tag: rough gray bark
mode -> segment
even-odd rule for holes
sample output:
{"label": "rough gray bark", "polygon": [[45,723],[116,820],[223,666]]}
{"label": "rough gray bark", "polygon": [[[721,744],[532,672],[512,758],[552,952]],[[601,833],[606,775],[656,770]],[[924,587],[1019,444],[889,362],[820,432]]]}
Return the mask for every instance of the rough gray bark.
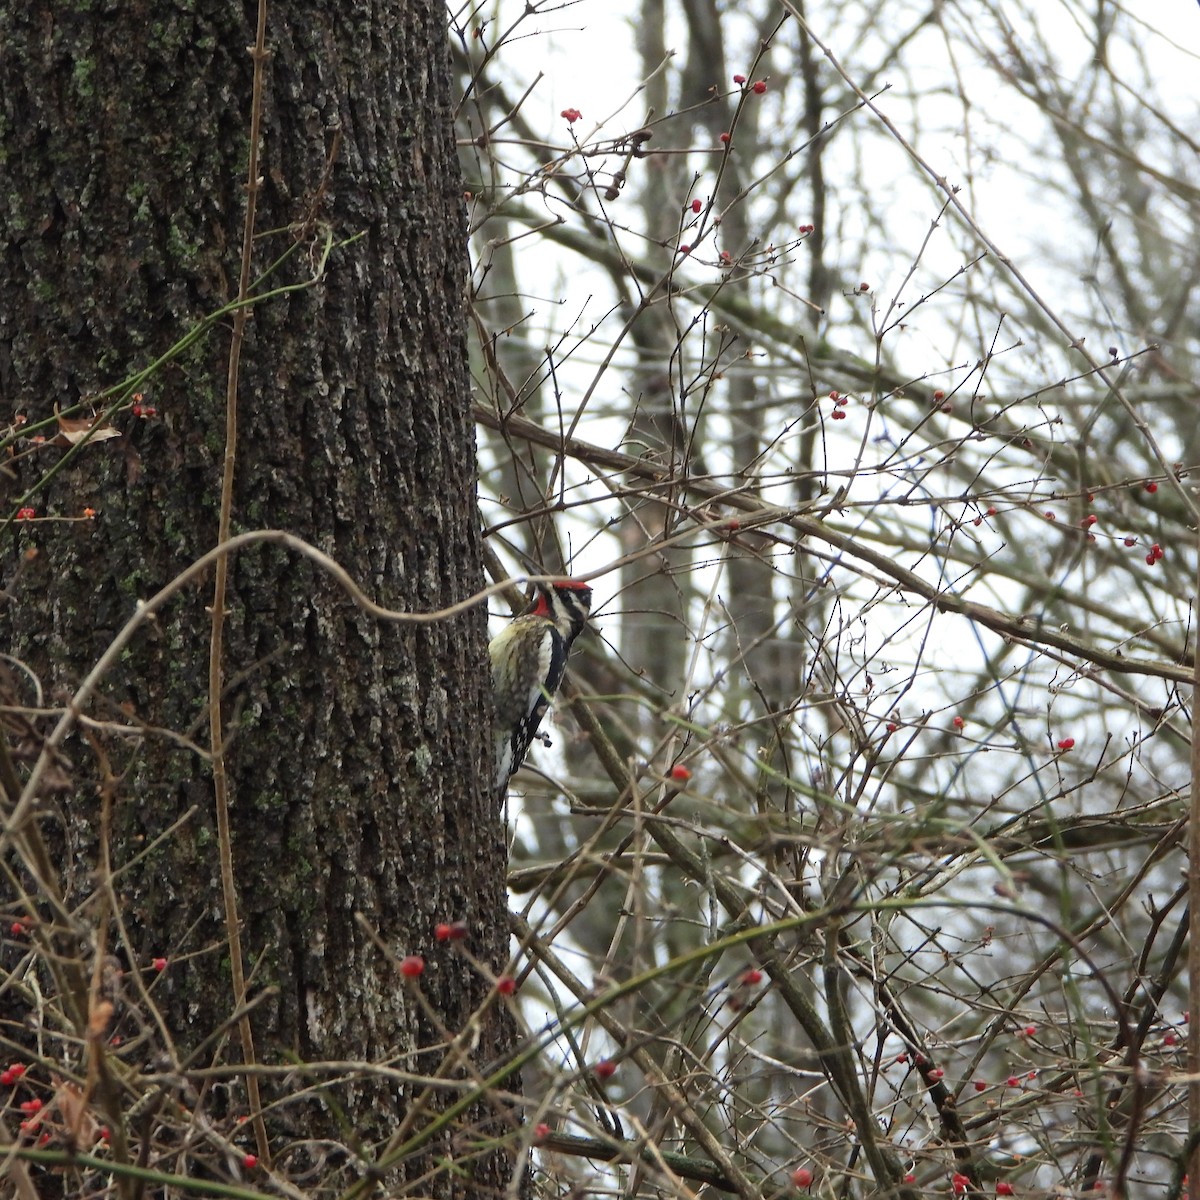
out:
{"label": "rough gray bark", "polygon": [[[432,0],[307,2],[271,8],[256,275],[299,237],[302,244],[271,284],[304,280],[321,239],[312,216],[345,239],[318,284],[256,307],[243,354],[234,528],[284,527],[332,554],[381,604],[428,612],[469,596],[481,583],[463,310],[465,238],[442,7]],[[395,951],[426,953],[424,988],[447,1029],[458,1030],[490,987],[430,933],[436,920],[469,917],[475,954],[499,967],[506,946],[502,832],[487,786],[489,703],[484,609],[430,627],[382,626],[360,614],[324,576],[280,549],[252,549],[232,562],[226,631],[226,697],[235,859],[250,990],[277,989],[253,1014],[261,1059],[383,1059],[405,1070],[431,1070],[437,1061],[406,1053],[438,1036],[353,917],[361,910]],[[0,355],[0,397],[33,424],[144,367],[237,290],[255,5],[0,2],[0,6]],[[8,583],[23,550],[37,545],[1,613],[6,647],[36,670],[52,699],[72,690],[141,600],[215,543],[223,435],[228,332],[221,327],[144,385],[156,417],[115,416],[122,437],[86,449],[30,499],[40,515],[71,517],[93,507],[96,520],[19,525],[5,534]],[[170,957],[152,992],[181,1055],[218,1027],[232,1009],[207,761],[153,730],[177,730],[204,745],[209,580],[174,603],[105,681],[92,715],[146,731],[144,738],[97,735],[118,776],[111,855],[129,941],[114,948],[128,968]],[[46,807],[45,834],[58,842],[72,904],[92,895],[98,850],[93,752],[74,743],[75,788]],[[393,1084],[331,1088],[363,1145],[387,1133],[406,1108]],[[63,454],[49,445],[21,459],[7,487],[8,510]],[[349,1136],[312,1107],[285,1113],[297,1135]],[[492,1016],[482,1022],[479,1059],[499,1053],[507,1029]],[[126,865],[194,805],[195,815],[132,867]],[[202,1056],[236,1060],[236,1037]],[[341,143],[326,189],[320,185],[337,130]],[[501,1183],[505,1164],[495,1158],[484,1172]],[[448,1195],[449,1178],[422,1187]]]}

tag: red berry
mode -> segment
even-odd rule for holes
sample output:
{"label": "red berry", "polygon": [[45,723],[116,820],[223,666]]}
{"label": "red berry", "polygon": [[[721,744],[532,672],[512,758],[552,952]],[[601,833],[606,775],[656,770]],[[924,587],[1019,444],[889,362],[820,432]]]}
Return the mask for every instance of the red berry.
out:
{"label": "red berry", "polygon": [[578,109],[572,107],[561,111],[560,116],[567,120],[570,125],[576,121],[581,118],[582,114]]}
{"label": "red berry", "polygon": [[507,975],[503,975],[497,979],[496,988],[498,993],[505,996],[511,996],[516,992],[517,988],[515,979]]}
{"label": "red berry", "polygon": [[678,253],[682,255],[688,255],[691,248],[689,244],[681,244],[678,249]]}
{"label": "red berry", "polygon": [[969,1178],[965,1175],[961,1173],[955,1173],[952,1177],[952,1186],[955,1194],[961,1194],[965,1192],[970,1184]]}
{"label": "red berry", "polygon": [[796,1169],[792,1174],[791,1178],[794,1186],[801,1189],[807,1189],[811,1184],[813,1180],[813,1175],[812,1171],[804,1167]]}
{"label": "red berry", "polygon": [[400,971],[403,976],[407,978],[418,978],[423,974],[425,967],[424,959],[418,955],[408,955],[401,960],[400,967]]}
{"label": "red berry", "polygon": [[20,1111],[35,1115],[43,1106],[43,1101],[37,1098],[33,1098],[20,1104]]}
{"label": "red berry", "polygon": [[839,408],[834,410],[831,415],[833,420],[840,420],[845,419],[847,414],[844,410]]}
{"label": "red berry", "polygon": [[1158,560],[1164,557],[1164,553],[1160,544],[1154,543],[1151,547],[1151,552],[1156,560]]}
{"label": "red berry", "polygon": [[156,957],[152,962],[152,966],[155,971],[160,973],[166,969],[168,965],[168,959],[164,957]]}
{"label": "red berry", "polygon": [[907,1053],[902,1052],[896,1056],[894,1061],[899,1064],[903,1064],[907,1063],[909,1057]]}
{"label": "red berry", "polygon": [[[1032,1024],[1026,1026],[1023,1031],[1026,1036],[1033,1037],[1037,1032],[1037,1026]],[[1064,741],[1059,743],[1060,747],[1068,749],[1074,744],[1074,739],[1064,739]]]}
{"label": "red berry", "polygon": [[965,722],[961,716],[957,715],[952,719],[952,724],[956,730],[960,730],[964,728]]}
{"label": "red berry", "polygon": [[[1058,741],[1057,748],[1061,751],[1069,751],[1075,747],[1075,738],[1065,738]],[[1030,1036],[1037,1031],[1035,1026],[1028,1026],[1025,1031]]]}
{"label": "red berry", "polygon": [[1175,1046],[1177,1042],[1176,1034],[1169,1032],[1164,1035],[1163,1042],[1165,1046]]}
{"label": "red berry", "polygon": [[1144,486],[1145,492],[1152,494],[1157,492],[1158,488],[1157,482],[1149,481]]}
{"label": "red berry", "polygon": [[944,1072],[941,1068],[936,1068],[929,1072],[929,1077],[935,1081],[940,1080],[944,1077]]}
{"label": "red berry", "polygon": [[534,1130],[535,1140],[539,1141],[543,1141],[548,1137],[551,1132],[551,1128],[548,1124],[543,1122],[536,1125]]}
{"label": "red berry", "polygon": [[1128,548],[1136,545],[1136,538],[1129,536],[1131,537],[1126,537],[1123,541],[1124,546]]}
{"label": "red berry", "polygon": [[1046,511],[1044,514],[1045,518],[1050,521],[1056,521],[1056,514],[1051,511]]}
{"label": "red berry", "polygon": [[1081,526],[1084,528],[1089,528],[1093,525],[1096,524],[1098,519],[1095,514],[1090,514],[1081,521]]}
{"label": "red berry", "polygon": [[907,1184],[911,1184],[916,1182],[916,1176],[911,1172],[905,1174],[903,1178],[903,1182]]}
{"label": "red berry", "polygon": [[728,529],[731,531],[737,531],[740,527],[740,522],[737,518],[729,520],[728,525]]}
{"label": "red berry", "polygon": [[16,519],[22,521],[33,519],[36,514],[36,510],[32,507],[25,506],[19,509],[16,515]]}
{"label": "red berry", "polygon": [[1158,561],[1156,556],[1152,553],[1146,555],[1145,560],[1148,565],[1154,565]]}
{"label": "red berry", "polygon": [[719,136],[719,141],[723,144],[727,144],[730,140],[730,134],[727,132],[722,132]]}
{"label": "red berry", "polygon": [[989,506],[986,511],[986,515],[990,517],[997,515],[998,510],[993,506]]}
{"label": "red berry", "polygon": [[256,1167],[258,1161],[256,1155],[252,1153],[246,1153],[243,1158],[243,1167],[247,1169],[252,1169]]}
{"label": "red berry", "polygon": [[0,1086],[11,1086],[15,1080],[11,1070],[5,1070],[0,1075]]}
{"label": "red berry", "polygon": [[1010,1196],[1014,1194],[1014,1190],[1012,1184],[1002,1180],[997,1182],[996,1189],[997,1196]]}
{"label": "red berry", "polygon": [[983,518],[981,517],[976,517],[972,522],[973,526],[979,527],[982,524]]}
{"label": "red berry", "polygon": [[767,90],[768,85],[765,81],[759,80],[752,85],[752,89],[755,94],[760,95],[764,94]]}
{"label": "red berry", "polygon": [[944,391],[939,389],[934,391],[933,396],[934,401],[941,402],[945,397]]}
{"label": "red berry", "polygon": [[745,76],[741,74],[735,74],[733,77],[733,82],[739,85],[744,84],[746,80]]}
{"label": "red berry", "polygon": [[593,1066],[593,1073],[596,1078],[601,1081],[606,1081],[614,1075],[616,1070],[616,1066],[610,1059],[602,1059]]}
{"label": "red berry", "polygon": [[868,282],[860,282],[859,289],[860,292],[866,292],[870,290]]}
{"label": "red berry", "polygon": [[448,940],[452,937],[452,928],[450,924],[446,923],[438,923],[434,928],[435,939],[440,942],[444,942]]}
{"label": "red berry", "polygon": [[21,922],[17,921],[11,924],[9,932],[12,937],[23,937],[27,935],[27,929]]}
{"label": "red berry", "polygon": [[1020,1081],[1018,1077],[1012,1074],[1006,1081],[1006,1085],[1010,1087],[1020,1087]]}
{"label": "red berry", "polygon": [[691,208],[693,212],[697,214],[701,212],[702,208],[702,204],[701,200],[697,198],[691,202]]}
{"label": "red berry", "polygon": [[898,724],[894,722],[888,722],[885,727],[886,731],[890,733],[896,732],[899,728]]}
{"label": "red berry", "polygon": [[750,968],[743,973],[740,980],[740,984],[744,986],[755,986],[762,982],[763,976],[762,971],[756,968]]}
{"label": "red berry", "polygon": [[974,1082],[974,1088],[976,1092],[983,1092],[987,1087],[986,1081],[978,1080]]}
{"label": "red berry", "polygon": [[678,763],[671,767],[670,776],[674,781],[684,782],[691,778],[691,773],[688,767],[682,764]]}

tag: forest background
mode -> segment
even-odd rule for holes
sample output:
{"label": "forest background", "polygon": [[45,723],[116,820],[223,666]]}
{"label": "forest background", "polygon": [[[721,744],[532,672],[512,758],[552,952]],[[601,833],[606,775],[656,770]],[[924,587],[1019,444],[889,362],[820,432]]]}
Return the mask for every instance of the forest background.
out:
{"label": "forest background", "polygon": [[[1200,874],[1188,866],[1196,655],[1196,289],[1200,274],[1194,72],[1200,11],[1180,4],[1177,29],[1115,3],[642,2],[623,16],[590,3],[451,8],[415,4],[276,12],[265,1],[252,12],[97,32],[88,18],[5,7],[2,146],[14,180],[0,217],[7,253],[0,386],[10,407],[5,710],[4,1145],[20,1195],[286,1195],[611,1193],[859,1196],[1181,1194],[1200,1114],[1200,1048],[1190,1025]],[[499,815],[489,797],[484,592],[497,624],[521,606],[520,578],[562,572],[588,577],[598,598],[555,719]]]}

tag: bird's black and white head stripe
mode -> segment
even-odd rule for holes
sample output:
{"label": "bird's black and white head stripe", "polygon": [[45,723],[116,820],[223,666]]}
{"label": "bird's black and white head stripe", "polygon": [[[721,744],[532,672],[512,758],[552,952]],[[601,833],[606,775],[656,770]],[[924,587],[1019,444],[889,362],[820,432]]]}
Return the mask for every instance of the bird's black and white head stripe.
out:
{"label": "bird's black and white head stripe", "polygon": [[565,580],[546,585],[539,585],[536,613],[551,619],[568,649],[587,623],[592,599],[592,590],[589,585],[571,580]]}

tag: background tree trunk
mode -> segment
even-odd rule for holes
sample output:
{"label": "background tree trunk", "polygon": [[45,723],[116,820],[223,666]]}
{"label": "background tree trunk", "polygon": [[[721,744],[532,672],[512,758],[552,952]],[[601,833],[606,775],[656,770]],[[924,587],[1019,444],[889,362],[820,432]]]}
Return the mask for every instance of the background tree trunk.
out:
{"label": "background tree trunk", "polygon": [[[255,277],[297,241],[300,247],[266,285],[303,282],[314,271],[326,222],[338,244],[317,284],[255,306],[242,359],[234,528],[283,527],[333,555],[378,602],[410,611],[432,611],[471,595],[482,581],[463,311],[465,239],[442,6],[429,0],[354,1],[270,9]],[[394,951],[427,954],[423,987],[446,1030],[457,1031],[492,987],[431,936],[436,920],[470,918],[472,951],[499,971],[507,945],[503,837],[487,778],[489,707],[484,608],[429,626],[384,626],[362,615],[324,575],[281,548],[253,548],[231,562],[226,629],[226,714],[235,864],[250,994],[275,989],[253,1012],[260,1060],[385,1059],[405,1071],[432,1070],[415,1048],[441,1036],[353,916],[361,911]],[[52,4],[0,2],[0,160],[8,164],[0,202],[0,395],[29,428],[153,362],[206,314],[235,297],[244,208],[255,12],[253,6]],[[111,855],[122,926],[108,947],[147,981],[174,1046],[156,1035],[129,1056],[135,1066],[179,1060],[228,1019],[233,1007],[209,763],[171,733],[205,745],[210,579],[172,604],[106,678],[90,714],[113,725],[71,745],[73,786],[44,810],[85,944],[101,910],[96,748],[116,773]],[[225,425],[226,328],[219,327],[140,387],[155,416],[115,415],[122,437],[90,446],[48,479],[63,450],[22,439],[7,493],[10,511],[30,488],[39,520],[9,529],[5,646],[35,671],[53,704],[71,692],[141,601],[215,543]],[[284,1105],[272,1126],[283,1154],[283,1131],[356,1142],[366,1157],[406,1109],[398,1084],[365,1078],[328,1090],[351,1128],[333,1122],[330,1104]],[[153,1029],[135,988],[124,987],[114,1030]],[[498,1054],[509,1027],[492,1012],[480,1023],[479,1060]],[[237,1059],[236,1036],[211,1044],[193,1066]],[[501,1155],[480,1169],[493,1184],[508,1178]],[[56,1043],[46,1053],[76,1067],[78,1054]],[[3,1002],[13,1020],[25,1018],[12,991]],[[147,966],[159,955],[171,965],[157,976]]]}

